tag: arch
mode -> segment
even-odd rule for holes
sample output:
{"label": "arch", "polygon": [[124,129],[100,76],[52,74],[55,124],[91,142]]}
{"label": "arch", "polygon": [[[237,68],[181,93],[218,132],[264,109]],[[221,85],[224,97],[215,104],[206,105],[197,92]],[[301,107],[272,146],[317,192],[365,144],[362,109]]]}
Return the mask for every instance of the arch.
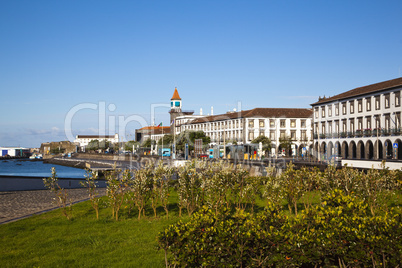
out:
{"label": "arch", "polygon": [[347,159],[349,155],[349,151],[347,142],[345,141],[343,141],[341,151],[341,155],[343,159]]}
{"label": "arch", "polygon": [[374,143],[374,157],[376,160],[380,160],[383,159],[383,145],[381,141],[379,140]]}
{"label": "arch", "polygon": [[396,159],[401,160],[402,160],[402,143],[401,139],[398,139],[394,142],[398,144],[397,152],[396,155]]}
{"label": "arch", "polygon": [[320,147],[319,149],[319,144],[317,141],[314,146],[314,149],[313,154],[316,159],[318,159],[319,151]]}
{"label": "arch", "polygon": [[365,157],[365,149],[363,141],[360,140],[357,145],[357,153],[356,158],[359,159],[364,159]]}
{"label": "arch", "polygon": [[392,147],[392,142],[388,139],[384,142],[383,159],[392,159],[393,148]]}
{"label": "arch", "polygon": [[327,146],[326,142],[322,142],[320,148],[320,155],[321,159],[319,160],[323,160],[327,159]]}
{"label": "arch", "polygon": [[334,147],[332,142],[330,142],[328,143],[327,152],[327,156],[328,158],[332,156],[333,154],[334,156]]}
{"label": "arch", "polygon": [[353,141],[351,141],[349,145],[349,157],[347,158],[352,159],[356,159],[357,154],[357,150],[356,143]]}
{"label": "arch", "polygon": [[307,146],[304,144],[300,144],[300,146],[298,148],[297,155],[300,156],[306,156],[306,155],[308,151],[307,147],[306,150],[303,150],[304,146],[305,147]]}
{"label": "arch", "polygon": [[340,156],[342,155],[341,152],[341,146],[339,141],[338,140],[335,144],[334,153],[336,156]]}
{"label": "arch", "polygon": [[373,159],[374,157],[374,148],[373,144],[371,140],[369,140],[366,142],[365,149],[365,159]]}

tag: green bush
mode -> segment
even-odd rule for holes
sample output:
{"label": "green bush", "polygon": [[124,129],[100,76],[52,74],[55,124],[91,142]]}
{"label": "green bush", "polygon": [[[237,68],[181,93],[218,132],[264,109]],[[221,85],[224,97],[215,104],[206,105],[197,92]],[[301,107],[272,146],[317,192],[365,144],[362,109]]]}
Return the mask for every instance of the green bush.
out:
{"label": "green bush", "polygon": [[237,209],[234,213],[226,209],[218,215],[206,207],[194,214],[188,222],[180,222],[170,226],[158,236],[159,247],[165,250],[167,256],[171,257],[165,261],[173,265],[187,266],[234,267],[232,266],[249,267],[261,266],[266,267],[299,267],[304,266],[313,267],[324,266],[357,267],[378,266],[395,267],[402,262],[402,247],[400,243],[402,232],[402,224],[401,217],[398,213],[390,212],[380,216],[372,216],[366,202],[356,196],[346,195],[340,190],[334,190],[325,196],[321,205],[303,211],[293,218],[289,218],[279,211],[270,203],[264,211],[256,214],[248,213],[241,209]]}

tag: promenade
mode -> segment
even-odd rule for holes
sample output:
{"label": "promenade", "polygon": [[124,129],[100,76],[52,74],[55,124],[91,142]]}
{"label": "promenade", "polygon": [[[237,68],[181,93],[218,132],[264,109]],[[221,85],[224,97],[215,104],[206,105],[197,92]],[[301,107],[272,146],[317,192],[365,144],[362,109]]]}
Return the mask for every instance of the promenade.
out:
{"label": "promenade", "polygon": [[[34,190],[30,191],[16,191],[0,192],[0,224],[11,222],[48,211],[57,208],[53,201],[55,194],[47,190]],[[86,189],[80,188],[82,189],[67,189],[68,195],[71,199],[73,203],[84,201],[88,199],[88,195]],[[105,194],[106,189],[98,188],[101,195]]]}

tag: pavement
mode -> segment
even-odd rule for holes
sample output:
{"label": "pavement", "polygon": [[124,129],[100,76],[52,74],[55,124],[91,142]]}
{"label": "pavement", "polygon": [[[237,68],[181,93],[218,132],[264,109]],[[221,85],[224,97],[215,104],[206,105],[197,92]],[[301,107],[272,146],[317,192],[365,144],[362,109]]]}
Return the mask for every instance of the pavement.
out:
{"label": "pavement", "polygon": [[[6,223],[29,217],[33,215],[40,214],[58,208],[53,201],[54,201],[55,194],[47,190],[34,190],[30,191],[18,191],[0,192],[0,224]],[[86,190],[82,188],[80,189],[65,189],[68,193],[69,198],[75,203],[88,200],[88,194]],[[105,194],[106,189],[98,188],[101,195]]]}

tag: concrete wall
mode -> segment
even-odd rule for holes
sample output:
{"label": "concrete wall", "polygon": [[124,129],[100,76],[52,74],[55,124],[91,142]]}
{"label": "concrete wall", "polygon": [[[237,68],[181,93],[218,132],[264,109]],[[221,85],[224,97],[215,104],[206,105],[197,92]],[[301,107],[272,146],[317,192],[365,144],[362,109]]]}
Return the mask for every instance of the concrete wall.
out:
{"label": "concrete wall", "polygon": [[[0,176],[0,191],[10,191],[33,190],[44,190],[46,189],[43,182],[43,179],[39,177],[34,177],[12,176]],[[59,178],[58,182],[61,187],[65,189],[82,188],[79,181],[83,181],[86,179],[78,179],[70,178],[72,179]],[[102,188],[106,188],[106,181],[100,180],[98,183],[98,187]]]}
{"label": "concrete wall", "polygon": [[[380,161],[375,161],[355,160],[342,160],[342,165],[343,167],[346,163],[349,167],[359,168],[372,169],[370,168],[378,169],[382,169],[382,162]],[[397,169],[402,169],[402,162],[385,162],[385,167],[386,167],[392,170]]]}

